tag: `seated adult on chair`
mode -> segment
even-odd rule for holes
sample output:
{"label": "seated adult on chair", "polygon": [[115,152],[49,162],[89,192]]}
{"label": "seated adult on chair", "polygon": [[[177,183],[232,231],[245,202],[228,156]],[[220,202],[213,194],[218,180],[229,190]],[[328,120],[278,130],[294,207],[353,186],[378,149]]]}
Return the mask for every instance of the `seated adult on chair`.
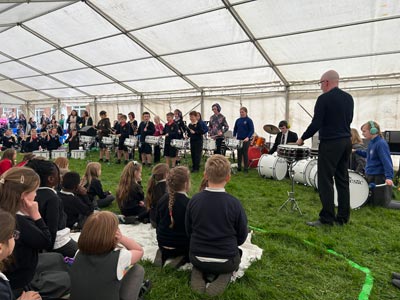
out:
{"label": "seated adult on chair", "polygon": [[276,152],[278,145],[283,144],[294,143],[296,142],[298,138],[297,133],[290,131],[290,127],[289,123],[285,120],[283,120],[279,122],[279,128],[281,131],[277,136],[275,140],[275,142],[273,146],[269,152],[271,155],[275,152]]}

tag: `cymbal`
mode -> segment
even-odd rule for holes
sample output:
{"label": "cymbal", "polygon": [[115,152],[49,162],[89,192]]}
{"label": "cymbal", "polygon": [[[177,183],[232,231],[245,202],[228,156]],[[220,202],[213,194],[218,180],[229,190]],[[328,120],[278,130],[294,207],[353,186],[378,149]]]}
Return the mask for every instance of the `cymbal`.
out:
{"label": "cymbal", "polygon": [[281,131],[278,130],[280,129],[274,125],[270,124],[267,124],[263,126],[264,131],[265,131],[270,134],[277,134]]}

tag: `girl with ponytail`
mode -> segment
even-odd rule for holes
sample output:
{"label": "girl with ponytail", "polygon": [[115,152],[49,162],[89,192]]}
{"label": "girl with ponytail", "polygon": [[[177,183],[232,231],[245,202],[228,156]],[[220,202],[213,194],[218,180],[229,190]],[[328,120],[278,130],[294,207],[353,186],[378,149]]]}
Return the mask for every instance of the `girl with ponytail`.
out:
{"label": "girl with ponytail", "polygon": [[159,201],[162,196],[167,193],[167,189],[166,178],[168,174],[169,170],[169,166],[164,163],[160,163],[153,167],[151,176],[147,184],[147,191],[145,200],[146,206],[149,211],[149,218],[152,226],[156,229],[156,208]]}
{"label": "girl with ponytail", "polygon": [[189,201],[187,193],[190,189],[190,173],[188,167],[179,166],[170,170],[167,179],[167,183],[168,193],[161,198],[158,204],[156,214],[158,249],[154,264],[162,267],[168,258],[172,258],[170,266],[177,268],[184,264],[188,261],[189,243],[189,239],[186,234],[185,221],[186,208]]}

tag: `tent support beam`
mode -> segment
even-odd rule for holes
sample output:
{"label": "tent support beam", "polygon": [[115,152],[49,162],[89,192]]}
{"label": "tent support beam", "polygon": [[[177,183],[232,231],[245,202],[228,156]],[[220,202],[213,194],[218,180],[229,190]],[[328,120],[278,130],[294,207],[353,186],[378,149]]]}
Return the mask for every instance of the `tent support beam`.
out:
{"label": "tent support beam", "polygon": [[266,52],[262,47],[251,31],[245,23],[241,18],[229,1],[230,0],[222,0],[225,6],[242,29],[256,48],[260,53],[269,65],[284,84],[286,87],[289,86],[289,83],[271,59]]}
{"label": "tent support beam", "polygon": [[86,4],[98,14],[102,17],[117,29],[127,36],[131,40],[142,48],[149,53],[162,64],[173,72],[185,81],[194,88],[199,91],[202,89],[192,81],[185,76],[165,60],[157,54],[150,48],[130,33],[125,30],[122,25],[118,23],[99,8],[90,1],[85,1]]}
{"label": "tent support beam", "polygon": [[[88,67],[104,76],[109,79],[115,83],[122,85],[125,88],[136,94],[141,94],[132,88],[122,83],[110,75],[93,66],[84,60],[80,58],[68,51],[64,48],[46,38],[40,34],[23,24],[21,24],[21,27],[30,33],[59,50],[63,52],[65,54],[80,62]],[[78,91],[83,94],[88,95],[86,96],[91,96],[91,95],[81,90],[66,83],[63,83],[66,85]],[[53,77],[49,76],[53,79],[55,79]],[[33,68],[29,66],[29,67],[33,69]],[[41,72],[39,71],[39,73],[43,73]]]}
{"label": "tent support beam", "polygon": [[288,85],[285,89],[285,120],[287,120],[290,124],[289,119],[290,103],[289,94],[290,88]]}

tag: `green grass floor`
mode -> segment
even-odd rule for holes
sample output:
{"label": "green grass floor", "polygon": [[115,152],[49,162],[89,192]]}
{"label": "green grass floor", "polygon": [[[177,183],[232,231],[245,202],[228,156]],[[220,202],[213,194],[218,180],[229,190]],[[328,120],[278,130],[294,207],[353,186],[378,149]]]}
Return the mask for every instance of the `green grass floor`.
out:
{"label": "green grass floor", "polygon": [[[295,196],[303,213],[282,210],[278,213],[278,208],[286,199],[290,184],[288,178],[281,181],[261,178],[255,168],[247,174],[241,172],[233,175],[226,187],[228,192],[240,199],[247,213],[249,225],[262,229],[267,232],[254,231],[253,242],[264,249],[262,259],[252,264],[243,277],[231,285],[219,299],[328,299],[332,300],[357,299],[369,299],[359,297],[365,280],[365,274],[351,266],[345,259],[327,253],[325,249],[331,249],[362,266],[370,269],[374,281],[370,299],[400,299],[400,291],[392,286],[390,282],[392,270],[400,272],[400,242],[399,238],[400,226],[400,211],[365,206],[357,210],[352,210],[351,220],[348,225],[323,228],[313,228],[305,225],[305,221],[316,220],[321,206],[317,192],[313,188],[300,185],[295,185]],[[153,281],[153,288],[146,299],[205,299],[206,297],[191,292],[189,284],[190,272],[174,270],[168,267],[161,269],[152,266],[150,262],[143,262],[146,272],[146,277]],[[115,192],[124,165],[108,164],[102,163],[102,178],[104,188]],[[83,174],[87,160],[70,160],[70,169]],[[197,192],[202,176],[201,172],[192,175],[191,195]],[[142,177],[145,188],[151,172],[150,168],[144,166]],[[97,161],[99,155],[93,151],[87,159]],[[109,209],[119,214],[115,204]],[[304,240],[314,243],[309,245]],[[395,197],[400,198],[397,191]]]}

